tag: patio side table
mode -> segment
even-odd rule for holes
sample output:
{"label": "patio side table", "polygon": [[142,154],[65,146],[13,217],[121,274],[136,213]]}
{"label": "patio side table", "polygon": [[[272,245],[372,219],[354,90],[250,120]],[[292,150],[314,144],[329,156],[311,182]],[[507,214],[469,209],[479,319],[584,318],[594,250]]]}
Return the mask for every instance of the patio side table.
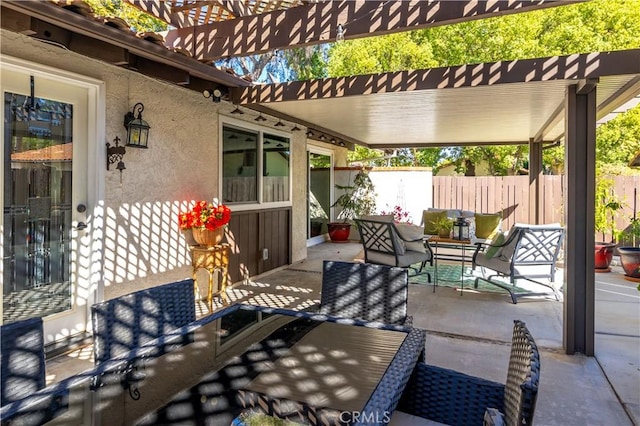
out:
{"label": "patio side table", "polygon": [[[435,236],[429,236],[428,241],[434,248],[434,287],[433,289],[434,293],[439,279],[438,274],[438,266],[439,260],[444,260],[457,262],[461,262],[461,272],[460,281],[461,287],[460,296],[463,296],[464,284],[464,275],[465,261],[472,261],[467,255],[467,250],[471,250],[471,254],[475,250],[475,246],[471,244],[471,240],[461,240],[450,238],[446,238]],[[460,255],[448,253],[439,253],[439,248],[450,249],[460,251]],[[443,281],[450,281],[452,280],[440,279]]]}
{"label": "patio side table", "polygon": [[[218,296],[224,305],[229,304],[226,292],[228,270],[230,255],[230,248],[229,244],[224,243],[210,247],[193,246],[191,249],[193,272],[193,277],[196,295],[198,291],[197,276],[197,272],[200,268],[207,269],[209,276],[207,296],[201,300],[205,301],[210,312],[213,312],[213,300],[214,296]],[[219,287],[218,291],[214,292],[213,285],[213,277],[216,272],[220,272]]]}

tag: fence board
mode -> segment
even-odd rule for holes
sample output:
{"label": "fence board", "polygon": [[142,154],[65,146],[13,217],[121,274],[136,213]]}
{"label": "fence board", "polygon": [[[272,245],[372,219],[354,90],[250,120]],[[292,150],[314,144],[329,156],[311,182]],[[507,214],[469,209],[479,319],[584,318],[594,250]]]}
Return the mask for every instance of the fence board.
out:
{"label": "fence board", "polygon": [[[504,212],[503,229],[509,229],[515,222],[526,223],[532,223],[529,219],[529,176],[506,176],[502,177],[486,176],[482,177],[446,176],[433,176],[433,206],[437,208],[471,210],[484,213]],[[540,215],[542,223],[559,223],[564,224],[564,195],[563,176],[557,175],[542,175],[541,180],[541,186]],[[640,217],[640,176],[613,176],[614,186],[614,191],[617,197],[623,201],[623,208],[617,218],[616,225],[618,229],[623,230],[629,226],[630,218],[635,217]],[[612,239],[611,235],[605,235],[606,242]]]}

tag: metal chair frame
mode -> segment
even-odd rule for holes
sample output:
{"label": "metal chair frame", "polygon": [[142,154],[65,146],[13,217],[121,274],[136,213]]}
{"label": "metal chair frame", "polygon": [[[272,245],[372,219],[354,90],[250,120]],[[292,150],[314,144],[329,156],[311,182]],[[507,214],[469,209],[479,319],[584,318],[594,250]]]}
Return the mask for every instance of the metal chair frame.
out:
{"label": "metal chair frame", "polygon": [[[433,267],[433,251],[428,242],[422,238],[414,240],[407,240],[402,237],[393,222],[387,222],[372,220],[356,219],[355,221],[362,240],[366,263],[380,264],[411,269],[415,273],[409,278],[420,275],[427,275],[427,279],[430,284],[431,276],[429,272],[423,270],[427,263]],[[424,246],[427,253],[421,253],[412,251],[409,255],[401,253],[400,246],[404,242],[421,242]],[[374,259],[376,254],[392,256],[394,260],[387,263]],[[418,268],[411,265],[421,263]]]}
{"label": "metal chair frame", "polygon": [[[503,261],[509,264],[509,274],[500,271],[487,277],[479,277],[475,279],[474,285],[477,289],[479,280],[482,280],[506,290],[509,294],[513,303],[516,304],[519,297],[530,296],[545,296],[552,293],[557,300],[561,300],[559,290],[554,287],[556,268],[556,264],[564,237],[564,231],[562,227],[549,226],[549,227],[518,225],[512,228],[507,239],[503,244],[495,245],[488,243],[477,243],[472,262],[472,270],[477,266],[493,270],[488,264],[478,264],[478,257],[491,247],[503,248],[515,243],[515,248],[510,259]],[[516,279],[524,279],[549,288],[553,292],[537,292],[515,293],[513,289]],[[518,273],[517,267],[530,266],[546,267],[544,271],[537,273]],[[508,277],[512,286],[493,279],[497,277]],[[549,279],[549,284],[535,279],[544,278]]]}

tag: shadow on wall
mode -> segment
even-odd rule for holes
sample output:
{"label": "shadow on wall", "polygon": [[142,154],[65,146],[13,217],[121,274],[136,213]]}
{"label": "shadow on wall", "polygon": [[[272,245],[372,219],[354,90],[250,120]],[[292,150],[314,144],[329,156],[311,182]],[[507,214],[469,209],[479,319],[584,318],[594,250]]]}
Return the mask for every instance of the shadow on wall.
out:
{"label": "shadow on wall", "polygon": [[171,271],[175,269],[190,265],[189,248],[191,233],[182,231],[178,228],[178,213],[187,209],[188,202],[157,202],[124,204],[117,210],[106,208],[104,235],[104,255],[103,270],[106,286],[116,284]]}

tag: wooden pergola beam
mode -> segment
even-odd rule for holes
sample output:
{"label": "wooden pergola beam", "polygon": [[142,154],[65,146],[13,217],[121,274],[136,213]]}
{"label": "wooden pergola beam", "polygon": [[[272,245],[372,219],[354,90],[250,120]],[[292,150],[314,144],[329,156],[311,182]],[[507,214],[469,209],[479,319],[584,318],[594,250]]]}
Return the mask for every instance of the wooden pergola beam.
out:
{"label": "wooden pergola beam", "polygon": [[237,17],[242,17],[247,16],[252,12],[245,3],[241,1],[233,0],[218,0],[221,6]]}
{"label": "wooden pergola beam", "polygon": [[606,75],[640,74],[640,49],[631,50],[572,55],[533,59],[497,62],[493,63],[396,72],[263,85],[239,88],[232,90],[231,99],[236,104],[247,105],[299,100],[334,98],[372,94],[451,88],[487,86],[499,84],[570,79],[575,80],[594,78]]}
{"label": "wooden pergola beam", "polygon": [[215,60],[221,58],[257,54],[274,50],[329,42],[335,40],[338,23],[345,27],[345,39],[352,39],[431,27],[574,3],[580,0],[558,1],[549,0],[441,1],[323,1],[257,15],[247,16],[213,24],[179,28],[168,32],[166,42],[168,47],[187,49],[198,60]]}
{"label": "wooden pergola beam", "polygon": [[156,17],[176,27],[189,27],[194,25],[195,23],[192,18],[189,17],[187,13],[178,13],[172,10],[172,8],[162,1],[148,0],[125,0],[125,1],[148,14]]}

